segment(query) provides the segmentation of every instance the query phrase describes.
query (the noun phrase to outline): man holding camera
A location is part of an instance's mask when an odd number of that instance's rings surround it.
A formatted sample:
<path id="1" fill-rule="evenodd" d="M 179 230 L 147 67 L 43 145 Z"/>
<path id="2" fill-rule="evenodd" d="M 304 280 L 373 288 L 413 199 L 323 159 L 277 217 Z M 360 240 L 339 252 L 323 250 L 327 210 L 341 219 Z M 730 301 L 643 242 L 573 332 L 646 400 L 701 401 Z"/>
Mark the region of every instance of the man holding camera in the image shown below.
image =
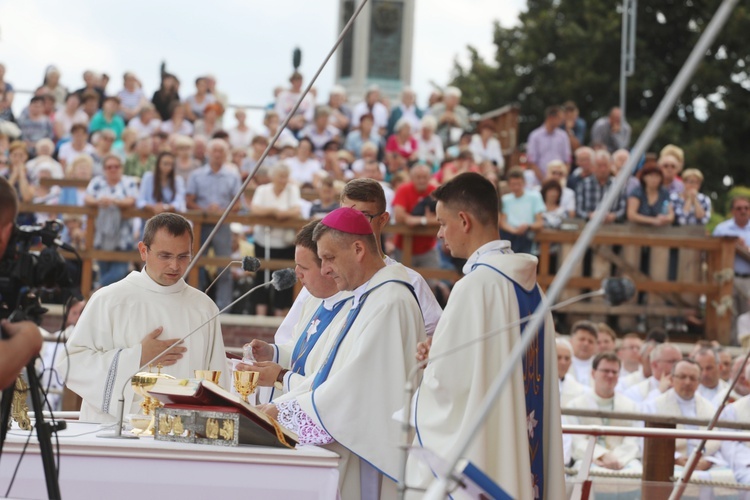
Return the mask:
<path id="1" fill-rule="evenodd" d="M 0 341 L 0 389 L 5 389 L 13 384 L 21 371 L 35 355 L 39 353 L 42 346 L 42 339 L 41 334 L 37 326 L 29 321 L 14 323 L 3 320 L 1 324 L 3 337 Z M 0 255 L 4 255 L 7 246 L 11 238 L 18 209 L 18 204 L 15 190 L 4 178 L 0 177 Z M 15 303 L 8 306 L 15 307 Z"/>

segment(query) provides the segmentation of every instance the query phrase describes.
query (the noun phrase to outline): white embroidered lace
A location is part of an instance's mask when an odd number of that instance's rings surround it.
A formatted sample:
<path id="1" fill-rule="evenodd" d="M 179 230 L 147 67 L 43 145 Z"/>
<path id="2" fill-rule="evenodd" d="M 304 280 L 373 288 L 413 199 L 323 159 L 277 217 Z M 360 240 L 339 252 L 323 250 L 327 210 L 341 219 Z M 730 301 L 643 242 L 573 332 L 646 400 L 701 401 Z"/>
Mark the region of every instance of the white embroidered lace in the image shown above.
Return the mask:
<path id="1" fill-rule="evenodd" d="M 298 434 L 299 438 L 299 444 L 323 445 L 332 443 L 334 440 L 325 430 L 317 425 L 309 415 L 302 410 L 297 400 L 292 400 L 281 402 L 276 404 L 279 413 L 277 419 L 280 424 Z"/>

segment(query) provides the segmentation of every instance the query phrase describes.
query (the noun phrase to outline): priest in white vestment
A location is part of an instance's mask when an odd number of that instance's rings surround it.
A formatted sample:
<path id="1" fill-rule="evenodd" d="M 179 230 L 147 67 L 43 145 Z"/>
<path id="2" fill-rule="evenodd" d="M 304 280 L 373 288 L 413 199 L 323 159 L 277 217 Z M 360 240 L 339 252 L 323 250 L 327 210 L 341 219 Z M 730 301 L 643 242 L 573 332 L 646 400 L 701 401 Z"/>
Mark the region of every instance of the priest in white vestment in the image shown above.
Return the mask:
<path id="1" fill-rule="evenodd" d="M 619 358 L 611 352 L 597 354 L 593 362 L 592 379 L 594 383 L 593 391 L 579 396 L 571 401 L 568 407 L 572 409 L 592 410 L 625 413 L 638 413 L 637 405 L 620 394 L 614 393 L 621 367 Z M 641 450 L 640 437 L 601 436 L 596 439 L 591 470 L 621 471 L 629 473 L 639 473 L 643 471 L 640 460 Z M 631 427 L 636 425 L 636 421 L 615 419 L 604 417 L 583 417 L 565 416 L 566 422 L 574 425 Z M 580 467 L 582 461 L 585 457 L 590 437 L 582 435 L 573 435 L 572 455 L 576 462 L 576 468 Z"/>
<path id="2" fill-rule="evenodd" d="M 750 394 L 750 382 L 747 377 L 750 373 L 748 370 L 749 364 L 745 365 L 745 356 L 738 356 L 732 364 L 730 375 L 730 384 L 739 373 L 739 377 L 727 400 L 728 405 Z M 716 395 L 712 402 L 717 409 L 722 404 L 729 388 L 727 387 Z"/>
<path id="3" fill-rule="evenodd" d="M 332 331 L 334 336 L 340 330 L 352 304 L 352 292 L 338 290 L 336 283 L 331 277 L 322 275 L 321 270 L 321 261 L 317 253 L 317 245 L 313 238 L 313 231 L 321 221 L 315 220 L 307 224 L 298 232 L 295 242 L 295 272 L 298 280 L 309 293 L 302 305 L 302 311 L 294 330 L 294 335 L 291 340 L 283 344 L 269 344 L 258 339 L 250 342 L 253 354 L 257 362 L 252 364 L 238 364 L 236 369 L 260 372 L 258 385 L 266 390 L 259 391 L 259 401 L 265 404 L 300 385 L 307 376 L 316 372 L 323 362 L 327 353 L 325 348 Z"/>
<path id="4" fill-rule="evenodd" d="M 643 409 L 644 413 L 656 415 L 679 416 L 709 420 L 713 418 L 715 409 L 711 402 L 702 397 L 698 391 L 701 371 L 700 366 L 693 360 L 687 359 L 678 362 L 674 367 L 671 374 L 672 388 L 659 396 L 644 404 Z M 707 441 L 703 454 L 697 465 L 692 477 L 698 479 L 721 481 L 731 480 L 733 476 L 719 452 L 721 445 L 721 441 Z M 675 475 L 681 474 L 683 468 L 700 440 L 696 439 L 675 439 Z M 678 424 L 677 429 L 699 429 L 695 426 Z"/>
<path id="5" fill-rule="evenodd" d="M 750 484 L 750 443 L 738 441 L 723 441 L 721 448 L 722 455 L 732 469 L 735 476 L 735 480 L 743 484 Z M 745 423 L 750 422 L 750 395 L 746 395 L 727 405 L 722 412 L 720 420 Z M 744 378 L 750 377 L 750 364 L 744 372 Z M 741 356 L 740 363 L 744 362 L 744 356 Z M 730 429 L 733 431 L 739 431 L 736 429 Z"/>
<path id="6" fill-rule="evenodd" d="M 587 387 L 591 387 L 591 372 L 592 362 L 598 350 L 598 330 L 595 324 L 589 321 L 582 320 L 575 323 L 571 329 L 570 341 L 574 351 L 572 362 L 571 373 L 579 383 Z"/>
<path id="7" fill-rule="evenodd" d="M 560 398 L 560 403 L 562 408 L 566 408 L 573 399 L 585 393 L 590 392 L 590 388 L 578 383 L 574 376 L 568 374 L 571 364 L 573 353 L 573 349 L 568 340 L 563 338 L 556 338 L 557 365 L 558 369 Z"/>
<path id="8" fill-rule="evenodd" d="M 701 395 L 709 401 L 713 401 L 719 393 L 725 392 L 729 384 L 720 378 L 720 373 L 719 369 L 720 363 L 720 359 L 718 354 L 714 349 L 708 348 L 701 348 L 691 356 L 701 367 L 701 382 L 698 389 Z"/>
<path id="9" fill-rule="evenodd" d="M 624 395 L 633 401 L 637 404 L 641 405 L 660 395 L 666 391 L 671 387 L 668 376 L 676 363 L 683 359 L 682 354 L 676 345 L 669 343 L 664 343 L 656 346 L 650 353 L 650 364 L 652 376 L 642 382 L 631 387 L 624 392 Z"/>
<path id="10" fill-rule="evenodd" d="M 527 352 L 523 363 L 518 365 L 484 424 L 478 430 L 469 426 L 489 388 L 514 345 L 520 341 L 521 330 L 518 325 L 503 331 L 503 327 L 529 315 L 542 299 L 536 280 L 537 258 L 526 254 L 513 254 L 507 241 L 498 240 L 498 202 L 495 187 L 478 173 L 464 173 L 439 187 L 432 195 L 437 199 L 437 213 L 440 229 L 438 233 L 453 256 L 468 259 L 464 271 L 466 276 L 456 283 L 436 330 L 417 398 L 415 419 L 417 434 L 414 444 L 427 449 L 444 459 L 451 455 L 460 442 L 471 434 L 474 438 L 464 457 L 485 473 L 514 499 L 557 498 L 564 490 L 563 455 L 554 327 L 549 313 L 538 337 Z M 406 485 L 410 488 L 427 488 L 434 478 L 433 471 L 413 453 L 408 459 Z M 456 348 L 469 340 L 483 336 L 493 331 L 499 334 L 460 350 Z M 410 498 L 421 498 L 421 493 L 410 489 Z M 455 491 L 452 498 L 464 498 L 462 491 Z M 525 380 L 524 372 L 532 376 Z"/>
<path id="11" fill-rule="evenodd" d="M 646 341 L 640 348 L 639 357 L 640 355 L 640 370 L 636 371 L 625 376 L 621 375 L 616 391 L 624 393 L 628 389 L 633 386 L 644 381 L 652 375 L 651 371 L 650 356 L 651 351 L 658 345 L 653 341 Z"/>
<path id="12" fill-rule="evenodd" d="M 353 208 L 360 211 L 368 219 L 378 245 L 379 252 L 386 265 L 400 264 L 395 260 L 384 254 L 380 245 L 382 230 L 390 223 L 390 215 L 386 209 L 387 205 L 385 193 L 381 184 L 373 179 L 362 178 L 350 180 L 345 186 L 341 194 L 341 206 Z M 409 282 L 414 289 L 424 318 L 426 335 L 432 336 L 442 312 L 441 308 L 428 284 L 421 274 L 408 267 L 404 267 L 408 274 Z M 289 312 L 277 330 L 275 337 L 276 344 L 280 345 L 289 341 L 293 336 L 294 327 L 300 320 L 302 306 L 310 295 L 306 288 L 302 288 Z"/>
<path id="13" fill-rule="evenodd" d="M 193 239 L 192 228 L 187 220 L 177 214 L 163 213 L 149 219 L 138 247 L 145 266 L 141 272 L 132 272 L 125 279 L 94 292 L 80 318 L 57 367 L 60 373 L 67 373 L 67 387 L 82 397 L 81 420 L 106 423 L 117 421 L 117 402 L 124 388 L 125 413 L 138 413 L 142 398 L 134 394 L 128 380 L 144 365 L 180 338 L 200 328 L 181 344 L 173 348 L 153 363 L 162 365 L 162 372 L 178 378 L 194 378 L 194 370 L 222 370 L 220 383 L 225 389 L 229 387 L 224 346 L 217 307 L 209 297 L 187 284 L 182 277 L 190 261 Z"/>
<path id="14" fill-rule="evenodd" d="M 387 266 L 379 254 L 379 248 L 368 221 L 360 211 L 343 206 L 324 217 L 313 234 L 322 263 L 321 272 L 335 280 L 339 289 L 353 291 L 353 302 L 342 328 L 328 337 L 326 358 L 316 373 L 310 375 L 302 384 L 262 409 L 299 435 L 301 444 L 327 445 L 342 456 L 339 468 L 341 498 L 350 499 L 394 498 L 396 491 L 396 480 L 401 453 L 401 425 L 391 417 L 403 407 L 403 387 L 416 362 L 414 356 L 417 343 L 425 339 L 423 318 L 405 268 L 398 264 Z"/>

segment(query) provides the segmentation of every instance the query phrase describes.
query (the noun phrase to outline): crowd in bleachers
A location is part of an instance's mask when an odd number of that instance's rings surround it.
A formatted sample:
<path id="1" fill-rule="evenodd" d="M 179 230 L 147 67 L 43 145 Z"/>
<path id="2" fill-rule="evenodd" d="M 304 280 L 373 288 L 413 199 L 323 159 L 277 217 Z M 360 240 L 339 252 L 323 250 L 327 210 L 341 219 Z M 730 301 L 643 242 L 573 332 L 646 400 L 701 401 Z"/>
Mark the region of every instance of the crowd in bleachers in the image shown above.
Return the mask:
<path id="1" fill-rule="evenodd" d="M 721 421 L 747 422 L 750 417 L 750 364 L 746 365 L 744 354 L 733 358 L 729 351 L 715 343 L 698 340 L 689 353 L 683 353 L 678 345 L 670 342 L 666 331 L 656 329 L 650 332 L 644 342 L 639 334 L 629 333 L 618 340 L 615 332 L 605 324 L 580 321 L 572 326 L 569 337 L 556 339 L 561 407 L 570 409 L 694 418 L 710 421 L 729 392 L 727 404 L 721 415 Z M 739 441 L 709 441 L 693 477 L 720 482 L 750 483 L 750 447 Z M 591 470 L 606 475 L 642 473 L 642 442 L 640 438 L 608 436 L 597 439 Z M 564 445 L 566 465 L 575 469 L 579 467 L 587 449 L 588 436 L 566 434 Z M 609 426 L 643 426 L 643 421 L 614 418 L 563 416 L 563 422 L 570 424 Z M 677 439 L 674 461 L 676 475 L 681 471 L 699 440 Z M 730 383 L 739 373 L 739 379 L 733 390 L 729 391 Z M 699 429 L 690 425 L 677 425 L 678 429 Z"/>
<path id="2" fill-rule="evenodd" d="M 413 91 L 405 87 L 398 102 L 391 103 L 376 87 L 369 88 L 361 102 L 350 102 L 344 89 L 335 85 L 326 97 L 314 91 L 306 95 L 257 172 L 258 161 L 302 92 L 303 76 L 295 71 L 287 86 L 277 87 L 259 130 L 248 125 L 246 110 L 236 108 L 233 119 L 224 114 L 229 102 L 212 75 L 197 78 L 187 91 L 176 75 L 165 73 L 150 99 L 135 73 L 124 73 L 120 86 L 94 71 L 85 71 L 81 88 L 71 92 L 60 83 L 60 70 L 50 65 L 41 83 L 18 116 L 13 115 L 12 101 L 19 99 L 0 64 L 0 172 L 17 188 L 21 201 L 49 204 L 99 206 L 96 248 L 130 250 L 138 240 L 139 222 L 120 218 L 121 208 L 138 207 L 152 212 L 192 210 L 219 213 L 225 209 L 243 180 L 255 171 L 247 194 L 234 209 L 281 219 L 319 217 L 335 208 L 342 185 L 355 176 L 379 180 L 386 193 L 390 221 L 416 226 L 435 222 L 434 204 L 428 195 L 436 186 L 465 171 L 480 172 L 495 183 L 502 195 L 500 233 L 519 252 L 534 252 L 534 234 L 544 228 L 560 228 L 571 218 L 589 219 L 629 156 L 630 128 L 616 107 L 588 128 L 573 102 L 547 108 L 543 123 L 529 135 L 525 155 L 506 170 L 512 151 L 503 152 L 493 120 L 471 122 L 468 108 L 461 104 L 461 91 L 453 86 L 431 94 L 424 108 Z M 668 145 L 656 156 L 647 156 L 606 218 L 608 224 L 629 221 L 650 226 L 706 224 L 711 214 L 710 198 L 700 192 L 703 176 L 697 168 L 684 169 L 684 153 L 678 146 Z M 261 257 L 284 258 L 290 256 L 290 232 L 266 227 L 239 228 Z M 456 265 L 433 237 L 416 237 L 412 247 L 413 262 L 417 267 L 452 268 Z M 65 215 L 66 241 L 80 245 L 85 221 L 81 216 Z M 100 287 L 125 276 L 127 264 L 106 262 L 97 282 Z M 226 226 L 215 239 L 213 254 L 226 257 L 233 252 L 231 229 Z M 217 304 L 229 303 L 232 285 L 225 276 L 217 287 Z M 55 187 L 39 181 L 48 177 L 78 179 L 81 187 Z M 397 258 L 402 252 L 402 238 L 385 241 L 387 252 Z M 50 215 L 24 213 L 18 222 L 30 223 Z M 305 189 L 316 193 L 311 201 L 300 195 Z M 276 312 L 284 314 L 288 300 L 282 300 Z M 743 302 L 737 312 L 747 311 Z"/>
<path id="3" fill-rule="evenodd" d="M 232 210 L 278 219 L 321 217 L 338 207 L 341 187 L 352 178 L 374 178 L 384 187 L 389 220 L 415 227 L 435 222 L 434 203 L 428 195 L 439 185 L 464 172 L 480 172 L 494 183 L 502 194 L 500 232 L 517 252 L 533 252 L 533 234 L 545 228 L 561 228 L 567 219 L 591 219 L 598 204 L 629 157 L 630 128 L 616 107 L 592 125 L 591 134 L 573 102 L 547 108 L 543 123 L 529 135 L 525 157 L 509 168 L 492 121 L 471 122 L 459 89 L 453 87 L 431 94 L 424 109 L 411 89 L 403 89 L 400 102 L 392 104 L 373 86 L 361 102 L 350 103 L 343 88 L 332 87 L 327 99 L 315 92 L 307 95 L 259 168 L 258 161 L 301 94 L 303 76 L 294 72 L 287 87 L 277 87 L 260 129 L 249 127 L 244 109 L 236 109 L 233 119 L 224 115 L 229 103 L 212 76 L 199 77 L 187 92 L 176 76 L 166 73 L 150 100 L 135 74 L 125 73 L 120 90 L 113 91 L 105 77 L 87 70 L 82 88 L 71 92 L 60 84 L 60 72 L 52 66 L 19 116 L 13 116 L 14 89 L 0 64 L 0 173 L 15 186 L 22 201 L 50 205 L 49 213 L 20 213 L 18 223 L 37 223 L 55 215 L 54 205 L 98 206 L 94 247 L 104 250 L 132 250 L 139 238 L 140 221 L 122 217 L 122 209 L 137 207 L 151 212 L 196 210 L 218 215 L 226 209 L 246 178 L 254 173 L 248 193 Z M 619 339 L 607 325 L 584 322 L 573 325 L 570 340 L 557 339 L 558 365 L 562 407 L 625 412 L 665 413 L 709 419 L 734 373 L 742 373 L 724 419 L 750 420 L 750 375 L 741 361 L 719 347 L 699 344 L 686 361 L 680 351 L 658 334 L 643 341 L 634 333 Z M 686 162 L 682 149 L 670 144 L 657 155 L 646 157 L 605 220 L 609 223 L 630 222 L 658 227 L 668 225 L 706 225 L 711 215 L 710 198 L 700 192 L 703 175 L 698 168 L 683 169 Z M 212 243 L 214 255 L 240 257 L 254 253 L 263 258 L 294 259 L 294 230 L 234 223 L 220 228 Z M 733 478 L 748 483 L 748 448 L 740 442 L 712 445 L 697 467 L 709 477 Z M 594 467 L 610 471 L 640 471 L 641 445 L 639 439 L 607 437 L 596 444 Z M 430 268 L 457 267 L 434 236 L 413 238 L 413 266 Z M 227 274 L 217 282 L 215 300 L 221 308 L 255 283 L 239 272 Z M 733 216 L 717 233 L 742 236 L 746 249 L 750 201 L 740 197 L 732 202 Z M 253 305 L 257 314 L 285 314 L 293 301 L 290 293 L 261 297 Z M 740 259 L 735 264 L 738 313 L 747 310 L 747 293 L 750 289 L 750 264 Z M 65 241 L 81 249 L 87 220 L 79 215 L 65 215 Z M 103 286 L 125 277 L 129 264 L 120 262 L 99 262 L 97 286 Z M 578 466 L 586 448 L 586 437 L 566 437 L 566 463 Z M 566 417 L 570 423 L 640 425 L 636 422 Z M 402 237 L 384 242 L 387 253 L 398 260 L 403 250 Z M 694 441 L 679 442 L 675 464 L 682 467 Z M 78 186 L 57 187 L 41 180 L 51 178 L 80 180 Z M 315 200 L 304 199 L 302 190 L 313 190 Z M 212 228 L 199 235 L 203 242 Z"/>

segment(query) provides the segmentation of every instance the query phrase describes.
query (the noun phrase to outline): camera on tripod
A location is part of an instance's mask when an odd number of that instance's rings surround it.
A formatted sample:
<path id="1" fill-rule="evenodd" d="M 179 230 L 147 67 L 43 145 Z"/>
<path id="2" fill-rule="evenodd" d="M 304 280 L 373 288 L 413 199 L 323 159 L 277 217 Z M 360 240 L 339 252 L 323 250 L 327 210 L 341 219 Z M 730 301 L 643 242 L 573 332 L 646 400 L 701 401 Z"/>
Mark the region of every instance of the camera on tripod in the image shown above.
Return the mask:
<path id="1" fill-rule="evenodd" d="M 0 319 L 8 319 L 14 321 L 30 320 L 40 324 L 42 315 L 48 311 L 41 304 L 39 293 L 44 290 L 69 288 L 73 286 L 65 259 L 58 251 L 58 247 L 73 250 L 59 239 L 64 226 L 60 220 L 48 220 L 43 225 L 27 226 L 15 226 L 4 255 L 0 261 Z M 32 252 L 31 248 L 40 242 L 44 247 L 38 252 Z"/>

